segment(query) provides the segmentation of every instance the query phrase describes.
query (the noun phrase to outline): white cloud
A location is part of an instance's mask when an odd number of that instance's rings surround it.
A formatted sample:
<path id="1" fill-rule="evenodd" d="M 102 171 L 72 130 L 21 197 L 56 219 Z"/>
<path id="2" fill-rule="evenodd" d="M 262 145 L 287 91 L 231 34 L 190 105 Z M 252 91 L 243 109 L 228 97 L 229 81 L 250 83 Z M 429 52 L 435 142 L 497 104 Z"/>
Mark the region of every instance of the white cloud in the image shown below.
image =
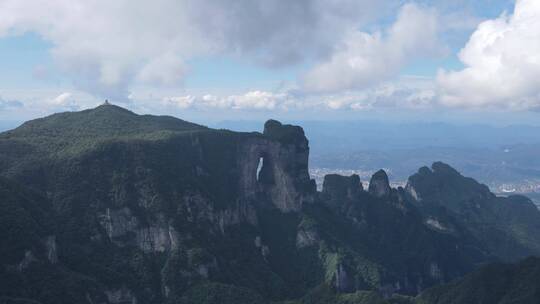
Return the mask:
<path id="1" fill-rule="evenodd" d="M 275 67 L 300 62 L 306 58 L 317 58 L 330 52 L 335 42 L 340 40 L 346 29 L 362 25 L 382 11 L 381 7 L 391 6 L 399 1 L 351 0 L 310 0 L 288 1 L 247 0 L 233 1 L 183 0 L 118 0 L 114 1 L 104 0 L 91 1 L 81 0 L 37 0 L 33 1 L 1 0 L 0 5 L 0 37 L 34 31 L 53 45 L 51 53 L 63 71 L 73 79 L 77 87 L 98 96 L 125 100 L 133 84 L 180 86 L 187 72 L 186 61 L 196 57 L 218 55 L 234 56 Z"/>
<path id="2" fill-rule="evenodd" d="M 186 109 L 191 107 L 195 104 L 196 100 L 196 97 L 191 95 L 186 95 L 188 96 L 179 96 L 167 97 L 163 98 L 163 101 L 165 105 L 171 105 L 177 107 L 181 109 Z"/>
<path id="3" fill-rule="evenodd" d="M 440 102 L 446 106 L 469 107 L 487 107 L 492 106 L 515 109 L 532 109 L 540 107 L 540 0 L 517 0 L 513 15 L 502 14 L 499 18 L 482 22 L 473 33 L 465 47 L 460 52 L 458 56 L 466 67 L 459 71 L 440 71 L 437 77 L 440 91 Z"/>
<path id="4" fill-rule="evenodd" d="M 388 109 L 392 108 L 397 109 L 429 109 L 436 105 L 436 93 L 431 81 L 424 79 L 411 79 L 405 78 L 397 81 L 384 83 L 365 90 L 336 93 L 316 96 L 316 98 L 321 99 L 322 103 L 313 102 L 309 104 L 314 107 L 325 108 L 332 110 L 348 110 L 361 111 L 377 109 Z"/>
<path id="5" fill-rule="evenodd" d="M 48 100 L 48 104 L 51 108 L 52 110 L 59 111 L 65 111 L 67 110 L 72 111 L 76 111 L 81 109 L 82 108 L 81 104 L 79 104 L 74 96 L 71 92 L 63 92 L 55 97 Z"/>
<path id="6" fill-rule="evenodd" d="M 315 95 L 309 94 L 302 94 L 293 88 L 275 92 L 255 90 L 237 94 L 220 95 L 208 94 L 197 95 L 193 94 L 162 98 L 162 106 L 183 109 L 238 111 L 261 111 L 300 112 L 306 110 L 323 110 L 337 111 L 346 110 L 361 111 L 386 108 L 409 109 L 425 109 L 434 106 L 436 98 L 434 86 L 432 81 L 424 78 L 404 77 L 396 81 L 384 83 L 365 90 L 349 91 Z"/>
<path id="7" fill-rule="evenodd" d="M 537 84 L 540 74 L 540 3 L 534 0 L 517 0 L 515 14 L 482 22 L 459 55 L 466 67 L 459 72 L 443 71 L 437 76 L 438 87 L 417 88 L 399 84 L 402 67 L 416 60 L 441 55 L 446 49 L 438 38 L 446 39 L 449 32 L 468 29 L 479 20 L 464 10 L 454 9 L 470 1 L 414 1 L 428 3 L 430 7 L 412 3 L 401 6 L 394 22 L 385 28 L 368 22 L 392 17 L 403 2 L 399 0 L 382 1 L 370 0 L 300 0 L 294 1 L 240 0 L 236 1 L 208 0 L 128 0 L 106 1 L 63 0 L 47 1 L 0 0 L 0 38 L 32 31 L 51 43 L 51 53 L 58 65 L 74 83 L 75 87 L 55 88 L 55 92 L 31 99 L 13 97 L 41 110 L 40 102 L 54 110 L 83 108 L 94 105 L 96 100 L 107 98 L 114 100 L 182 109 L 223 109 L 232 110 L 283 111 L 307 109 L 366 110 L 377 108 L 423 108 L 433 106 L 437 100 L 444 106 L 478 106 L 493 105 L 524 109 L 539 107 L 540 88 Z M 248 92 L 225 93 L 184 91 L 178 95 L 178 89 L 189 74 L 191 59 L 228 56 L 274 68 L 303 62 L 314 63 L 314 67 L 301 77 L 300 89 L 279 91 L 255 88 Z M 38 78 L 47 78 L 49 65 L 35 68 L 34 75 Z M 138 96 L 130 93 L 139 89 L 149 89 L 153 95 Z M 377 31 L 360 31 L 367 27 L 381 29 Z M 443 3 L 451 3 L 451 12 Z"/>
<path id="8" fill-rule="evenodd" d="M 288 110 L 289 106 L 296 103 L 290 95 L 286 93 L 276 93 L 265 91 L 259 91 L 251 91 L 241 94 L 223 96 L 219 96 L 208 94 L 197 97 L 192 95 L 172 97 L 166 97 L 163 100 L 166 105 L 171 105 L 183 109 L 193 108 L 202 109 L 217 109 L 240 110 L 274 110 L 278 109 L 283 110 Z"/>
<path id="9" fill-rule="evenodd" d="M 230 97 L 233 104 L 233 108 L 240 109 L 247 108 L 273 110 L 278 106 L 284 104 L 287 98 L 286 94 L 277 94 L 269 92 L 259 91 L 252 91 L 240 96 L 236 96 Z"/>
<path id="10" fill-rule="evenodd" d="M 437 37 L 438 27 L 436 10 L 421 7 L 411 3 L 402 7 L 394 24 L 385 33 L 377 32 L 370 34 L 353 29 L 349 30 L 342 43 L 328 61 L 316 66 L 303 77 L 304 86 L 308 91 L 325 92 L 331 92 L 354 89 L 363 89 L 397 75 L 402 67 L 407 63 L 422 56 L 427 56 L 441 53 L 442 49 Z"/>
<path id="11" fill-rule="evenodd" d="M 72 97 L 72 94 L 68 92 L 65 92 L 61 94 L 52 99 L 51 102 L 52 104 L 57 105 L 63 106 L 70 102 L 70 98 Z"/>

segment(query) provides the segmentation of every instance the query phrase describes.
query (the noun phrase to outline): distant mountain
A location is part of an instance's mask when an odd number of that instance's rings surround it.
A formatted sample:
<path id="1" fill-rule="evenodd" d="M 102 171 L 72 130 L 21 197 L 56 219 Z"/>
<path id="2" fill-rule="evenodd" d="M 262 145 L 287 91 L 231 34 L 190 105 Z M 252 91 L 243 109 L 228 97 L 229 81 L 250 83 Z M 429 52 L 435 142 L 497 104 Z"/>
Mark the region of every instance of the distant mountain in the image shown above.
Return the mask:
<path id="1" fill-rule="evenodd" d="M 412 176 L 406 188 L 391 188 L 387 174 L 381 170 L 372 175 L 368 189 L 363 189 L 359 176 L 327 175 L 320 193 L 308 172 L 309 144 L 302 128 L 271 120 L 265 123 L 263 132 L 236 132 L 208 128 L 170 117 L 139 115 L 113 105 L 103 105 L 91 110 L 58 114 L 28 122 L 13 130 L 0 134 L 0 303 L 343 303 L 410 303 L 414 296 L 435 285 L 451 282 L 487 263 L 503 260 L 513 261 L 540 252 L 537 240 L 540 212 L 524 197 L 497 198 L 484 186 L 461 175 L 445 164 L 437 163 Z"/>

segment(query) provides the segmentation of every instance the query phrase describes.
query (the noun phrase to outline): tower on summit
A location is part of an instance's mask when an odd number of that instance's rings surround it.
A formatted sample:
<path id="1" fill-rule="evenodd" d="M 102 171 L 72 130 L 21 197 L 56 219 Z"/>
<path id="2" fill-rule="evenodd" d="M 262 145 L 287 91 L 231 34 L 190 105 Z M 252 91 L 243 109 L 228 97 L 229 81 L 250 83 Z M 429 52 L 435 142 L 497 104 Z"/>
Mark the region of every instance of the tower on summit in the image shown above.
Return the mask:
<path id="1" fill-rule="evenodd" d="M 111 105 L 111 103 L 107 100 L 109 99 L 105 99 L 104 103 L 102 104 L 105 105 Z"/>

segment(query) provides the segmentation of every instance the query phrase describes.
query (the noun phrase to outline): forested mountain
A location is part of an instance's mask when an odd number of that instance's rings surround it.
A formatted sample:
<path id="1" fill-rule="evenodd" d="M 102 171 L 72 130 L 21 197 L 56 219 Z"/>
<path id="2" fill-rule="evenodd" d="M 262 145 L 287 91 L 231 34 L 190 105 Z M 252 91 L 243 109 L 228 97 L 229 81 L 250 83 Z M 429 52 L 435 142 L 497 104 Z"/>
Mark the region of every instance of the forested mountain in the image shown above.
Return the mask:
<path id="1" fill-rule="evenodd" d="M 16 129 L 0 134 L 0 253 L 0 303 L 357 303 L 454 303 L 442 299 L 462 285 L 454 283 L 433 289 L 427 288 L 452 282 L 489 262 L 511 262 L 540 253 L 540 213 L 528 198 L 517 196 L 505 198 L 495 196 L 484 186 L 440 162 L 420 169 L 404 188 L 391 189 L 387 174 L 381 170 L 372 176 L 368 189 L 363 189 L 359 176 L 326 175 L 322 191 L 318 191 L 308 172 L 309 144 L 302 128 L 271 120 L 266 122 L 263 133 L 246 133 L 212 129 L 170 117 L 139 115 L 112 105 L 103 105 L 91 110 L 58 114 L 28 122 Z M 464 279 L 483 285 L 482 276 L 474 272 Z M 493 264 L 498 272 L 512 266 Z"/>

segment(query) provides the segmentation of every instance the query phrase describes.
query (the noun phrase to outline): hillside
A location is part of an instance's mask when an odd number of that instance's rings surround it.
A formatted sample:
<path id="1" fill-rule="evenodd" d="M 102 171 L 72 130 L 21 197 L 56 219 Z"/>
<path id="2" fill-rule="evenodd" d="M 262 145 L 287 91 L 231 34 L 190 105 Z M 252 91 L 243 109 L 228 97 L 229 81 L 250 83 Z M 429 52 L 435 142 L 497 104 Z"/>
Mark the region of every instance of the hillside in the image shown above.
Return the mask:
<path id="1" fill-rule="evenodd" d="M 205 127 L 168 116 L 137 115 L 123 108 L 113 105 L 105 104 L 95 108 L 78 112 L 72 112 L 58 113 L 47 117 L 26 122 L 16 129 L 2 133 L 0 139 L 4 146 L 7 142 L 14 141 L 19 145 L 37 152 L 46 153 L 65 154 L 81 152 L 98 143 L 109 140 L 130 139 L 154 139 L 175 133 L 207 130 Z"/>
<path id="2" fill-rule="evenodd" d="M 540 252 L 540 222 L 538 218 L 538 212 L 531 200 L 523 196 L 515 195 L 507 197 L 498 197 L 489 191 L 488 187 L 479 183 L 473 179 L 464 177 L 454 169 L 444 163 L 436 162 L 431 168 L 423 167 L 415 174 L 410 177 L 406 188 L 408 193 L 413 197 L 412 202 L 421 210 L 423 214 L 433 222 L 437 222 L 441 229 L 454 230 L 456 226 L 460 226 L 473 236 L 491 252 L 504 260 L 513 261 Z"/>
<path id="3" fill-rule="evenodd" d="M 426 303 L 433 304 L 483 303 L 502 304 L 518 303 L 523 304 L 529 304 L 538 303 L 540 298 L 540 258 L 530 258 L 513 265 L 509 264 L 493 264 L 482 268 L 466 276 L 462 279 L 443 286 L 431 288 L 418 297 L 417 303 L 422 304 Z"/>

